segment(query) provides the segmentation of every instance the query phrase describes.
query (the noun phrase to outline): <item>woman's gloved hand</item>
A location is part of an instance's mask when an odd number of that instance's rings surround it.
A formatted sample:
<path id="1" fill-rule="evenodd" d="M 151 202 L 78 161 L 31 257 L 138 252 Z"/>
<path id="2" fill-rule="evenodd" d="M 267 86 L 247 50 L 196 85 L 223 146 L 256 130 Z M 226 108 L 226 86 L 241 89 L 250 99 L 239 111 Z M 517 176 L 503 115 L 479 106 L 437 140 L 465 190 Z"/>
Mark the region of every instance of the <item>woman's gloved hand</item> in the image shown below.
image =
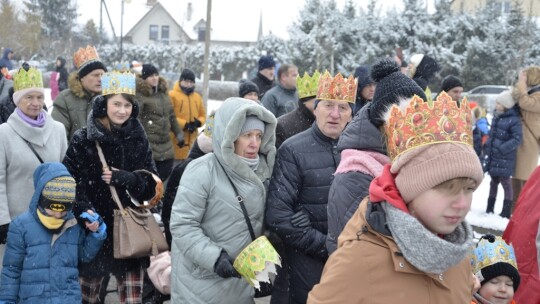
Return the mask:
<path id="1" fill-rule="evenodd" d="M 225 278 L 235 277 L 239 278 L 241 277 L 240 275 L 233 266 L 234 261 L 228 254 L 225 250 L 222 250 L 219 257 L 216 262 L 214 266 L 214 272 L 220 276 L 220 277 Z"/>
<path id="2" fill-rule="evenodd" d="M 302 210 L 301 210 L 297 212 L 291 217 L 291 224 L 295 227 L 300 228 L 304 228 L 312 226 L 308 214 Z"/>

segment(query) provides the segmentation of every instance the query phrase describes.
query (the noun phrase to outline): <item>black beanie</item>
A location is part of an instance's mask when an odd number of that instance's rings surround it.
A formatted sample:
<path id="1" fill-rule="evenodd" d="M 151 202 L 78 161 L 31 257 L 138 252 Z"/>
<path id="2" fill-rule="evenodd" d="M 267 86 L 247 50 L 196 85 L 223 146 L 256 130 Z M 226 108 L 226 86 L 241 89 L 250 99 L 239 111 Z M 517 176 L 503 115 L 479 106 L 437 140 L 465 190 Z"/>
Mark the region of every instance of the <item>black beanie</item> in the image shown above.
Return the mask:
<path id="1" fill-rule="evenodd" d="M 142 67 L 142 72 L 141 77 L 142 79 L 146 79 L 151 76 L 155 74 L 159 74 L 157 69 L 154 65 L 150 64 L 143 64 Z"/>
<path id="2" fill-rule="evenodd" d="M 384 124 L 384 115 L 392 104 L 398 104 L 400 100 L 410 98 L 417 95 L 424 100 L 427 99 L 423 90 L 411 79 L 404 74 L 400 72 L 400 68 L 395 60 L 390 58 L 385 58 L 380 60 L 372 66 L 371 72 L 371 76 L 377 85 L 375 91 L 373 100 L 369 105 L 369 119 L 372 124 L 378 127 Z"/>
<path id="3" fill-rule="evenodd" d="M 275 67 L 276 64 L 272 56 L 268 55 L 264 55 L 266 56 L 261 56 L 258 62 L 258 71 L 260 71 L 267 68 L 274 67 Z"/>
<path id="4" fill-rule="evenodd" d="M 374 82 L 370 75 L 370 68 L 372 68 L 368 65 L 364 65 L 359 67 L 355 69 L 354 77 L 358 79 L 357 93 L 357 97 L 360 96 L 361 91 L 367 86 L 373 83 Z"/>
<path id="5" fill-rule="evenodd" d="M 511 278 L 513 282 L 514 291 L 517 291 L 520 283 L 520 277 L 519 273 L 516 268 L 514 268 L 511 264 L 503 262 L 500 262 L 487 266 L 481 269 L 481 272 L 483 279 L 481 282 L 482 286 L 489 281 L 494 278 L 503 275 L 505 275 Z"/>
<path id="6" fill-rule="evenodd" d="M 462 83 L 461 83 L 460 79 L 452 75 L 448 75 L 442 80 L 441 87 L 441 91 L 443 91 L 447 92 L 452 89 L 456 87 L 463 87 Z"/>
<path id="7" fill-rule="evenodd" d="M 79 79 L 81 79 L 88 74 L 93 71 L 97 69 L 101 69 L 107 72 L 107 70 L 103 63 L 100 61 L 93 61 L 84 65 L 79 69 L 78 73 Z"/>
<path id="8" fill-rule="evenodd" d="M 259 89 L 257 85 L 253 82 L 249 80 L 245 79 L 243 79 L 239 81 L 239 97 L 243 97 L 242 98 L 247 94 L 251 92 L 256 92 L 258 96 L 259 94 Z"/>
<path id="9" fill-rule="evenodd" d="M 195 74 L 191 69 L 185 68 L 181 73 L 180 77 L 180 81 L 185 80 L 186 80 L 190 81 L 195 82 Z"/>
<path id="10" fill-rule="evenodd" d="M 433 77 L 440 69 L 439 64 L 431 57 L 427 55 L 423 55 L 422 59 L 416 68 L 415 72 L 413 76 L 413 80 L 424 90 L 426 89 L 429 83 Z"/>
<path id="11" fill-rule="evenodd" d="M 107 116 L 107 99 L 102 95 L 96 95 L 92 100 L 92 114 L 94 118 L 102 118 L 106 116 Z M 137 118 L 139 113 L 139 109 L 138 104 L 137 102 L 133 102 L 129 101 L 132 103 L 132 112 L 130 116 L 131 117 Z"/>

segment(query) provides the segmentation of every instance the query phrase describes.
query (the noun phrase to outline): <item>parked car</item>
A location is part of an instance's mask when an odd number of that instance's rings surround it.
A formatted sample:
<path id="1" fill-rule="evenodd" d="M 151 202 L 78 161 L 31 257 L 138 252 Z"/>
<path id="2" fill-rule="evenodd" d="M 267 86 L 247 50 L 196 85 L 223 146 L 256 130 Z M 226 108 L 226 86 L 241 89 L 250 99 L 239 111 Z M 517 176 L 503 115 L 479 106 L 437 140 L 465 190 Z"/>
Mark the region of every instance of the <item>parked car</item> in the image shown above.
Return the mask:
<path id="1" fill-rule="evenodd" d="M 500 85 L 482 85 L 474 88 L 467 92 L 463 92 L 462 96 L 466 96 L 469 101 L 474 101 L 484 108 L 489 112 L 493 111 L 495 104 L 495 99 L 497 95 L 506 90 L 512 89 L 510 86 Z"/>

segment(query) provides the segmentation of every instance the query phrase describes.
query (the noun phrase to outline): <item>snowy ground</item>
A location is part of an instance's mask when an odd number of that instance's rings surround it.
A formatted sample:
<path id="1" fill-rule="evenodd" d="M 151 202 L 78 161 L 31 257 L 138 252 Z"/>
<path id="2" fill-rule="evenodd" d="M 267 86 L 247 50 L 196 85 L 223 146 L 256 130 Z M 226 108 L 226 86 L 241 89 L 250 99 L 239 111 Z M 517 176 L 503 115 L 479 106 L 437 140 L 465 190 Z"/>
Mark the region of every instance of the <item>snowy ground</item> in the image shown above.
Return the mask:
<path id="1" fill-rule="evenodd" d="M 504 191 L 500 185 L 498 190 L 497 199 L 494 211 L 494 214 L 486 214 L 485 211 L 489 192 L 490 176 L 486 174 L 484 179 L 479 188 L 475 192 L 473 196 L 473 201 L 471 210 L 467 216 L 467 221 L 473 226 L 502 231 L 504 230 L 509 220 L 498 216 L 502 209 L 502 204 L 504 197 Z M 221 101 L 213 100 L 208 100 L 208 112 L 219 107 L 221 105 Z"/>

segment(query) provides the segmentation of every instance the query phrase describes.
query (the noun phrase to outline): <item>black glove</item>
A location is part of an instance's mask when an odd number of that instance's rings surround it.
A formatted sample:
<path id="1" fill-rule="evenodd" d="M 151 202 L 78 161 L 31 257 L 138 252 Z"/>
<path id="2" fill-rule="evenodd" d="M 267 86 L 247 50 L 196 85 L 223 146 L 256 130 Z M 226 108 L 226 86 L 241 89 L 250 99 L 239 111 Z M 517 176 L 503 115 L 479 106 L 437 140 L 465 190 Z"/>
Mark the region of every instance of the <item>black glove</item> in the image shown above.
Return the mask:
<path id="1" fill-rule="evenodd" d="M 299 228 L 303 228 L 310 227 L 311 223 L 308 214 L 302 210 L 301 210 L 297 212 L 291 217 L 291 224 L 295 227 Z"/>
<path id="2" fill-rule="evenodd" d="M 187 128 L 187 129 L 190 133 L 194 133 L 197 129 L 196 124 L 195 126 L 195 122 L 193 122 L 186 124 Z"/>
<path id="3" fill-rule="evenodd" d="M 7 240 L 7 236 L 9 228 L 9 222 L 8 224 L 0 225 L 0 244 L 5 244 Z"/>
<path id="4" fill-rule="evenodd" d="M 202 124 L 196 117 L 195 120 L 193 123 L 194 124 L 196 128 L 198 128 L 202 126 Z"/>
<path id="5" fill-rule="evenodd" d="M 120 186 L 122 186 L 128 189 L 132 189 L 136 187 L 137 181 L 136 175 L 132 173 L 124 170 L 113 170 L 112 172 L 111 185 Z"/>
<path id="6" fill-rule="evenodd" d="M 183 132 L 179 132 L 176 136 L 177 141 L 178 141 L 177 145 L 181 148 L 184 147 L 185 144 Z"/>
<path id="7" fill-rule="evenodd" d="M 234 260 L 229 256 L 225 250 L 222 250 L 219 257 L 216 262 L 214 266 L 214 272 L 220 276 L 220 277 L 225 278 L 235 277 L 239 278 L 241 277 L 240 275 L 233 266 Z"/>

